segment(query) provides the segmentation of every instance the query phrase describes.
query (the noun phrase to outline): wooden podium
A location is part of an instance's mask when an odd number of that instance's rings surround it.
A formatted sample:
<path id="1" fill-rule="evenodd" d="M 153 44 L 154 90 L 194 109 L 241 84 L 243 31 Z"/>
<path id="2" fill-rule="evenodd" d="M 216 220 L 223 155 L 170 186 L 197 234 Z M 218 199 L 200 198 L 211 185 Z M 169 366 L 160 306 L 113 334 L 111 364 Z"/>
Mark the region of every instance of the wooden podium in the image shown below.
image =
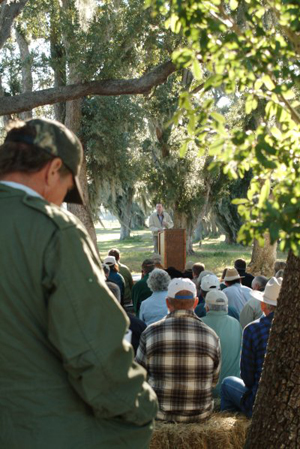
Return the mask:
<path id="1" fill-rule="evenodd" d="M 178 270 L 183 272 L 185 268 L 186 258 L 186 229 L 166 229 L 158 234 L 158 249 L 159 253 L 162 257 L 162 264 L 164 268 L 173 267 Z"/>

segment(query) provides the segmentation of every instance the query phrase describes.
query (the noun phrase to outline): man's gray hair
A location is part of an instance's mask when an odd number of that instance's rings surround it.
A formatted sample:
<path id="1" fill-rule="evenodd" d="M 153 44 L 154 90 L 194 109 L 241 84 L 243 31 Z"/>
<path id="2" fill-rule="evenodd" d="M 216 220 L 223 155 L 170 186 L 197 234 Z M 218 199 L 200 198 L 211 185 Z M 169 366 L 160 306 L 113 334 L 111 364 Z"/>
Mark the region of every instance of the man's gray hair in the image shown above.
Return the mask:
<path id="1" fill-rule="evenodd" d="M 258 285 L 259 288 L 257 289 L 260 291 L 264 291 L 265 289 L 265 287 L 268 281 L 268 278 L 260 275 L 261 276 L 257 276 L 253 278 L 251 285 L 253 289 L 255 285 Z"/>
<path id="2" fill-rule="evenodd" d="M 171 278 L 167 272 L 161 269 L 157 268 L 151 272 L 147 281 L 148 286 L 152 292 L 161 291 L 166 291 L 168 288 Z"/>

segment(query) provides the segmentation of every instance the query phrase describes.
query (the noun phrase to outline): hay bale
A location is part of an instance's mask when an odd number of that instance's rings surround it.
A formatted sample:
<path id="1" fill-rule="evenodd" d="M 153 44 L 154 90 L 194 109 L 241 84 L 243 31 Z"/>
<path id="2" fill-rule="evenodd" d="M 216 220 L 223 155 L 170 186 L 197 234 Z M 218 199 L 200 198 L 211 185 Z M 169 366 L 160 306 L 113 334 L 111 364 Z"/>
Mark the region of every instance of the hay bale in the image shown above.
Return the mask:
<path id="1" fill-rule="evenodd" d="M 225 413 L 214 413 L 210 418 L 202 422 L 189 424 L 183 423 L 171 423 L 156 421 L 152 438 L 150 445 L 150 449 L 242 449 L 245 442 L 247 429 L 251 421 L 242 415 L 236 415 Z"/>

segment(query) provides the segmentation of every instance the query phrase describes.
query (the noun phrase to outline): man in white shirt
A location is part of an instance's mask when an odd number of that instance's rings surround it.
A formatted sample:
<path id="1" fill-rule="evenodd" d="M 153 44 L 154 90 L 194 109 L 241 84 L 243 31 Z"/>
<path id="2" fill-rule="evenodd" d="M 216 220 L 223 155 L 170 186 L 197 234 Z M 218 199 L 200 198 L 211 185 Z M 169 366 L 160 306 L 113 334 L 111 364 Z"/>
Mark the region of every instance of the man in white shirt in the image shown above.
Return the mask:
<path id="1" fill-rule="evenodd" d="M 167 212 L 165 212 L 161 203 L 157 203 L 159 204 L 156 204 L 156 212 L 152 213 L 149 219 L 149 229 L 152 231 L 153 237 L 154 253 L 158 253 L 158 236 L 159 232 L 164 230 L 165 229 L 169 229 L 173 228 L 174 225 L 172 220 L 170 216 Z"/>
<path id="2" fill-rule="evenodd" d="M 224 280 L 227 287 L 223 290 L 226 295 L 228 299 L 228 306 L 235 308 L 239 315 L 240 314 L 244 306 L 250 298 L 251 288 L 241 285 L 241 277 L 238 272 L 235 268 L 229 268 L 226 273 Z"/>

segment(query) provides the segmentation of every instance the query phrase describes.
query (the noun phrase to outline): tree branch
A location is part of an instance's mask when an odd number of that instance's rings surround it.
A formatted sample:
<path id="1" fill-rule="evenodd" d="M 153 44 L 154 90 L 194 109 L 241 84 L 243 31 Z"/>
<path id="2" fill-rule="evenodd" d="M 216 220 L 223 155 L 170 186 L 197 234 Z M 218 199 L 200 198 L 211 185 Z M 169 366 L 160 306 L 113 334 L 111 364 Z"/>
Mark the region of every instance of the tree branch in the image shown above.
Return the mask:
<path id="1" fill-rule="evenodd" d="M 18 113 L 35 108 L 40 106 L 78 99 L 90 95 L 115 96 L 133 94 L 146 94 L 150 92 L 152 88 L 165 82 L 169 76 L 176 71 L 176 66 L 170 61 L 169 61 L 158 66 L 148 73 L 136 79 L 120 80 L 105 80 L 88 82 L 80 84 L 74 84 L 57 88 L 52 88 L 30 93 L 26 93 L 14 96 L 1 98 L 0 111 L 0 116 L 8 114 Z"/>
<path id="2" fill-rule="evenodd" d="M 9 38 L 13 22 L 15 19 L 22 11 L 28 1 L 29 0 L 14 0 L 8 3 L 8 0 L 3 0 L 5 1 L 0 1 L 1 6 L 0 7 L 0 31 L 1 29 L 0 38 L 0 50 L 8 38 Z"/>

